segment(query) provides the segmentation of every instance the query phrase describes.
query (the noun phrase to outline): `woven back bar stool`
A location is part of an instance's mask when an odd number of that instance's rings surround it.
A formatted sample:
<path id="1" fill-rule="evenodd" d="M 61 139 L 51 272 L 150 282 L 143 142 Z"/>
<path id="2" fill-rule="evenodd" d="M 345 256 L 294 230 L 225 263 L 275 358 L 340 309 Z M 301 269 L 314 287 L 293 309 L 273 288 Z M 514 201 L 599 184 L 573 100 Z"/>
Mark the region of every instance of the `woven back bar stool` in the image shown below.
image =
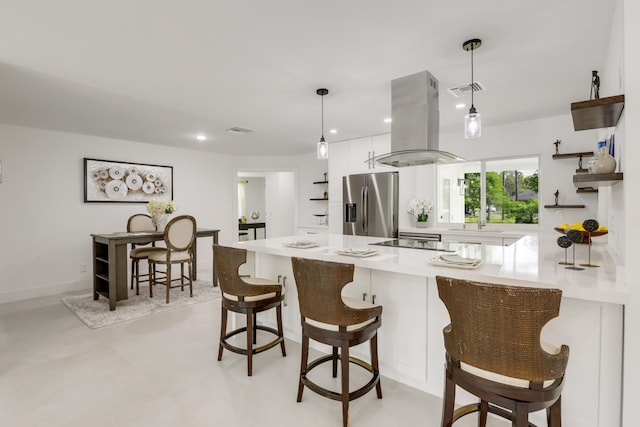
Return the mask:
<path id="1" fill-rule="evenodd" d="M 253 355 L 261 352 L 280 344 L 282 355 L 286 356 L 282 322 L 282 302 L 284 298 L 281 285 L 270 280 L 240 276 L 238 272 L 240 266 L 246 263 L 247 250 L 222 246 L 213 244 L 214 260 L 222 294 L 222 315 L 218 357 L 218 361 L 222 360 L 223 349 L 247 356 L 247 374 L 252 377 Z M 277 329 L 257 324 L 256 320 L 258 312 L 276 308 L 276 315 Z M 246 326 L 227 332 L 227 323 L 228 311 L 239 313 L 246 315 Z M 257 339 L 257 334 L 259 330 L 273 334 L 276 338 L 267 344 L 256 347 Z M 241 348 L 232 344 L 228 339 L 240 333 L 246 333 L 246 348 Z"/>
<path id="2" fill-rule="evenodd" d="M 561 427 L 561 395 L 569 353 L 569 349 L 565 344 L 558 348 L 540 341 L 541 330 L 548 321 L 558 316 L 562 292 L 557 289 L 548 289 L 510 286 L 469 281 L 437 276 L 438 293 L 449 313 L 450 323 L 443 330 L 446 353 L 446 372 L 443 407 L 442 427 L 450 427 L 458 418 L 473 412 L 479 412 L 479 426 L 484 427 L 489 412 L 510 420 L 513 427 L 529 427 L 528 413 L 546 409 L 548 427 Z M 454 411 L 456 385 L 481 399 L 479 403 L 464 406 Z"/>
<path id="3" fill-rule="evenodd" d="M 382 398 L 379 370 L 377 343 L 377 331 L 381 324 L 382 307 L 351 298 L 343 298 L 341 294 L 342 288 L 353 280 L 354 265 L 298 258 L 293 257 L 292 261 L 293 269 L 298 295 L 301 316 L 302 336 L 302 352 L 297 401 L 301 402 L 303 391 L 305 386 L 322 396 L 342 402 L 344 427 L 348 426 L 348 414 L 349 402 L 364 395 L 375 387 L 378 399 Z M 329 361 L 333 362 L 333 378 L 337 377 L 337 363 L 340 359 L 341 389 L 338 393 L 321 386 L 310 379 L 307 374 L 317 366 Z M 371 372 L 371 379 L 357 390 L 349 391 L 349 366 L 351 362 Z M 332 353 L 321 357 L 309 363 L 309 339 L 332 346 Z M 349 356 L 350 347 L 363 343 L 370 341 L 371 363 Z"/>

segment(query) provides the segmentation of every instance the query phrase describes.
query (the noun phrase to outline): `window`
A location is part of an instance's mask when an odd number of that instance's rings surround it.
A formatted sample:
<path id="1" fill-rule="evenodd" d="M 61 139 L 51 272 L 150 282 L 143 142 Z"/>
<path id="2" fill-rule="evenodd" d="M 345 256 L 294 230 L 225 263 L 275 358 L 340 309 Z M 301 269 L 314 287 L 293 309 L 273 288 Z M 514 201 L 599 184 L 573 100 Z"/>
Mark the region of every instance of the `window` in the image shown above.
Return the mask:
<path id="1" fill-rule="evenodd" d="M 487 223 L 510 224 L 538 224 L 538 189 L 539 161 L 538 157 L 487 160 L 443 165 L 438 165 L 438 214 L 439 222 L 448 223 L 478 223 L 479 219 Z"/>

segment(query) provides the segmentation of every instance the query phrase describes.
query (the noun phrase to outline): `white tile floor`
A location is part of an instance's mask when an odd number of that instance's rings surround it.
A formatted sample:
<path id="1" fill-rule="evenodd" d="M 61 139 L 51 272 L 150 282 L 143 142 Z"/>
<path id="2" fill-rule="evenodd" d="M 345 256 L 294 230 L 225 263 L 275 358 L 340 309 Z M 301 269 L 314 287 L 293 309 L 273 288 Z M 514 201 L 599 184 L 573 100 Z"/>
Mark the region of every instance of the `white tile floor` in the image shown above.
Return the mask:
<path id="1" fill-rule="evenodd" d="M 220 301 L 211 301 L 154 315 L 127 323 L 91 331 L 54 296 L 0 305 L 0 426 L 22 427 L 27 426 L 155 426 L 342 426 L 340 403 L 322 397 L 306 389 L 301 403 L 296 402 L 300 347 L 296 342 L 287 341 L 287 357 L 283 358 L 278 347 L 255 356 L 253 377 L 246 377 L 246 357 L 225 351 L 222 362 L 216 361 L 220 318 Z M 374 391 L 352 402 L 350 408 L 350 426 L 440 426 L 441 399 L 383 377 L 383 399 L 378 401 Z M 475 425 L 475 420 L 468 417 L 455 425 L 461 427 Z"/>

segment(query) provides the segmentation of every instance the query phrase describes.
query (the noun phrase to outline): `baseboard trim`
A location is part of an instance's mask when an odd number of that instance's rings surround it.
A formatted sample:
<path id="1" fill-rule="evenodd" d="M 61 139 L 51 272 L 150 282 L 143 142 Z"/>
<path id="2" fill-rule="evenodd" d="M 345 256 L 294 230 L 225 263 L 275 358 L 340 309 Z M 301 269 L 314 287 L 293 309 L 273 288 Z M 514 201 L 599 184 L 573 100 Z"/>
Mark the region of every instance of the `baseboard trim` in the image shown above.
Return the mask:
<path id="1" fill-rule="evenodd" d="M 23 289 L 0 292 L 0 303 L 7 303 L 54 295 L 64 294 L 64 293 L 73 291 L 86 290 L 89 292 L 92 290 L 92 283 L 90 279 L 78 281 L 59 283 Z"/>

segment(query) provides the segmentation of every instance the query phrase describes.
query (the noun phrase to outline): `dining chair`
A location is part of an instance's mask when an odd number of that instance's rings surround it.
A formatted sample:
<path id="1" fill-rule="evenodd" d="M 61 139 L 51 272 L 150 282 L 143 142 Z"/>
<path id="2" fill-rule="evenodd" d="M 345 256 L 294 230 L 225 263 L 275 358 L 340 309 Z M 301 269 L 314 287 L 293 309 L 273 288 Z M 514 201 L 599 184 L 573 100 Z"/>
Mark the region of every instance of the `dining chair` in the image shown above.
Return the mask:
<path id="1" fill-rule="evenodd" d="M 218 361 L 222 361 L 223 349 L 247 356 L 247 370 L 248 376 L 252 376 L 253 356 L 280 344 L 282 356 L 286 356 L 282 319 L 282 304 L 284 297 L 282 285 L 267 279 L 253 278 L 239 275 L 239 269 L 241 265 L 246 263 L 247 250 L 213 244 L 215 265 L 222 294 L 221 307 L 221 325 L 218 356 Z M 277 329 L 257 324 L 257 313 L 272 309 L 276 308 L 276 317 Z M 227 332 L 228 311 L 244 314 L 246 319 L 246 326 L 241 326 L 231 331 Z M 257 331 L 264 331 L 274 335 L 275 339 L 261 346 L 257 346 Z M 246 333 L 246 348 L 241 348 L 232 344 L 231 338 L 242 333 Z"/>
<path id="2" fill-rule="evenodd" d="M 187 278 L 191 297 L 193 296 L 193 247 L 195 243 L 196 225 L 196 221 L 194 217 L 187 215 L 182 215 L 176 217 L 169 221 L 164 230 L 164 240 L 166 247 L 162 252 L 153 253 L 148 256 L 149 266 L 149 287 L 150 297 L 153 297 L 153 286 L 159 284 L 166 286 L 166 303 L 170 303 L 170 288 L 180 287 L 184 292 L 185 280 Z M 156 265 L 166 265 L 166 271 L 164 279 L 156 277 Z M 171 267 L 175 264 L 180 264 L 180 279 L 172 279 L 172 274 Z M 184 267 L 187 263 L 188 271 L 188 275 L 185 277 Z M 175 280 L 179 280 L 179 284 L 171 285 Z"/>
<path id="3" fill-rule="evenodd" d="M 479 412 L 478 427 L 486 426 L 488 412 L 510 420 L 513 427 L 529 427 L 528 413 L 546 409 L 548 427 L 561 427 L 561 395 L 570 348 L 564 345 L 559 348 L 541 341 L 541 329 L 552 319 L 559 315 L 562 291 L 558 289 L 520 287 L 487 283 L 437 276 L 438 294 L 449 312 L 450 322 L 443 330 L 446 358 L 446 369 L 442 421 L 442 427 L 450 427 L 457 419 L 474 412 Z M 463 406 L 454 410 L 456 385 L 478 397 L 481 402 Z"/>
<path id="4" fill-rule="evenodd" d="M 164 248 L 156 247 L 154 241 L 139 243 L 131 243 L 131 249 L 129 255 L 131 262 L 131 289 L 133 289 L 135 282 L 136 291 L 136 295 L 139 295 L 139 283 L 149 281 L 149 274 L 140 274 L 140 260 L 147 260 L 150 254 L 161 252 L 165 250 Z M 136 214 L 129 217 L 127 224 L 127 232 L 154 232 L 155 228 L 149 215 L 143 214 Z"/>
<path id="5" fill-rule="evenodd" d="M 354 298 L 341 297 L 342 287 L 353 281 L 354 265 L 293 257 L 292 263 L 298 296 L 302 329 L 302 348 L 297 400 L 301 403 L 304 386 L 324 397 L 342 402 L 343 427 L 348 426 L 348 416 L 349 402 L 364 395 L 375 387 L 378 399 L 382 398 L 378 357 L 377 332 L 381 325 L 382 306 L 368 303 Z M 326 362 L 332 361 L 332 375 L 336 379 L 338 370 L 338 358 L 340 362 L 341 387 L 339 392 L 327 388 L 312 380 L 309 375 L 310 371 Z M 349 370 L 350 362 L 372 373 L 369 382 L 350 392 Z M 332 353 L 318 358 L 309 363 L 309 343 L 310 339 L 332 347 Z M 350 356 L 349 351 L 350 347 L 369 341 L 372 363 Z"/>

